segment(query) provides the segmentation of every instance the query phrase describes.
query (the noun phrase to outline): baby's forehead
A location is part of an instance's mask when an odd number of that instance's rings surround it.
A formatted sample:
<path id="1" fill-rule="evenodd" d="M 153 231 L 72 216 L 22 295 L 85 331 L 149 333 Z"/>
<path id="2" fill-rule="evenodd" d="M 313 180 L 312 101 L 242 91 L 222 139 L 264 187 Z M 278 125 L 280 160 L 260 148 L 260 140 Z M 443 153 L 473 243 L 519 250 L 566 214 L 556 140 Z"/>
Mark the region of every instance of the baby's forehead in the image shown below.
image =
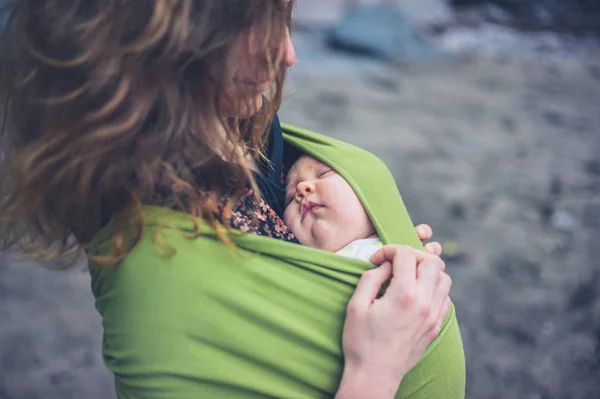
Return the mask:
<path id="1" fill-rule="evenodd" d="M 326 165 L 324 163 L 309 155 L 302 155 L 291 167 L 287 177 L 287 181 L 289 182 L 296 178 L 300 172 L 309 172 L 312 170 L 314 170 Z"/>

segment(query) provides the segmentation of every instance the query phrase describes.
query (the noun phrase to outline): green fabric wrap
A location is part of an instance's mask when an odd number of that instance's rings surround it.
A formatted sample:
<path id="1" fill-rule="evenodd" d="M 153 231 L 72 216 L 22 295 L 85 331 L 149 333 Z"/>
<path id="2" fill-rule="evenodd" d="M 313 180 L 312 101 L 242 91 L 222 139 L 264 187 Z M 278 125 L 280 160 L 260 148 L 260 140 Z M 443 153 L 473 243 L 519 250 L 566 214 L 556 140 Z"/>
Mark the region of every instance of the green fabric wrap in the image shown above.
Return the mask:
<path id="1" fill-rule="evenodd" d="M 113 267 L 92 270 L 92 288 L 104 326 L 103 354 L 106 365 L 114 373 L 117 395 L 121 399 L 254 398 L 326 398 L 335 395 L 343 369 L 341 338 L 346 306 L 362 273 L 372 267 L 370 263 L 262 236 L 240 235 L 233 237 L 238 250 L 233 250 L 217 239 L 205 222 L 199 238 L 190 239 L 181 234 L 193 234 L 193 224 L 189 216 L 160 207 L 144 207 L 145 229 L 141 241 L 127 258 Z M 422 248 L 390 172 L 378 158 L 363 150 L 330 138 L 290 126 L 284 126 L 285 141 L 330 165 L 349 182 L 364 205 L 384 243 L 397 243 Z M 453 307 L 437 339 L 431 344 L 418 364 L 403 380 L 397 397 L 463 399 L 465 392 L 465 367 L 463 347 Z M 112 238 L 110 223 L 94 240 L 90 254 L 105 254 Z"/>

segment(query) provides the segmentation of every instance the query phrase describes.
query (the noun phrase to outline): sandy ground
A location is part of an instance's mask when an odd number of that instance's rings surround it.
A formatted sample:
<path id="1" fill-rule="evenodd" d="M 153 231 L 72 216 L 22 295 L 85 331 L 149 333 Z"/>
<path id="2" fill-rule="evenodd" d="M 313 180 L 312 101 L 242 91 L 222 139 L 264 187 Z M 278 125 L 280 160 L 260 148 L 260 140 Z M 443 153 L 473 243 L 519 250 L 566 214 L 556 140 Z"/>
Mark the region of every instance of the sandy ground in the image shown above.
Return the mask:
<path id="1" fill-rule="evenodd" d="M 596 69 L 583 66 L 558 67 L 503 57 L 446 61 L 432 65 L 407 65 L 396 70 L 359 76 L 296 77 L 297 92 L 288 98 L 282 112 L 285 120 L 337 137 L 373 151 L 385 160 L 393 172 L 415 223 L 427 222 L 434 227 L 436 238 L 445 244 L 450 275 L 454 278 L 453 294 L 464 339 L 468 370 L 468 398 L 595 398 L 600 387 L 600 312 L 600 268 L 598 241 L 600 230 L 600 140 L 598 107 L 600 87 Z"/>
<path id="2" fill-rule="evenodd" d="M 406 63 L 393 68 L 332 53 L 312 43 L 310 33 L 297 33 L 299 60 L 290 77 L 281 114 L 282 120 L 333 136 L 371 150 L 386 161 L 395 176 L 414 222 L 432 224 L 436 238 L 445 244 L 448 269 L 454 280 L 453 292 L 467 355 L 469 398 L 596 398 L 600 389 L 600 260 L 600 128 L 600 69 L 594 55 L 577 62 L 543 62 L 506 55 L 452 57 L 433 63 Z M 100 358 L 101 324 L 95 312 L 84 262 L 67 271 L 50 271 L 0 254 L 0 399 L 114 398 L 111 376 L 104 369 Z"/>
<path id="3" fill-rule="evenodd" d="M 0 255 L 0 346 L 0 399 L 110 399 L 115 397 L 112 377 L 104 367 L 100 355 L 101 333 L 101 321 L 94 308 L 89 276 L 84 261 L 68 271 L 50 271 L 35 264 L 16 261 Z"/>

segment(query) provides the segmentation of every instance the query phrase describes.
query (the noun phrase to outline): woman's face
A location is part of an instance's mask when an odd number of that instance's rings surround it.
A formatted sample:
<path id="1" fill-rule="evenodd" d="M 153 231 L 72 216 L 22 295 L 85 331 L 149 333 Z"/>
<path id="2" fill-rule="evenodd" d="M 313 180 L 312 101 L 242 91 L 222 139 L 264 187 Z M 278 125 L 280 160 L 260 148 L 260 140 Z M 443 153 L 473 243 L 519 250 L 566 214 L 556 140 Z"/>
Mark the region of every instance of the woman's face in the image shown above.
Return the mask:
<path id="1" fill-rule="evenodd" d="M 282 46 L 276 34 L 271 40 L 273 43 L 265 46 L 263 33 L 253 32 L 243 35 L 238 42 L 235 63 L 236 70 L 231 84 L 227 89 L 228 98 L 236 99 L 235 109 L 231 109 L 227 112 L 242 119 L 251 117 L 262 109 L 263 93 L 273 89 L 274 79 L 273 68 L 288 68 L 295 64 L 296 57 L 295 50 L 291 39 L 289 27 L 285 26 L 282 29 L 284 37 Z M 280 65 L 269 66 L 268 58 L 265 52 L 272 48 L 270 58 L 275 61 L 280 53 Z"/>

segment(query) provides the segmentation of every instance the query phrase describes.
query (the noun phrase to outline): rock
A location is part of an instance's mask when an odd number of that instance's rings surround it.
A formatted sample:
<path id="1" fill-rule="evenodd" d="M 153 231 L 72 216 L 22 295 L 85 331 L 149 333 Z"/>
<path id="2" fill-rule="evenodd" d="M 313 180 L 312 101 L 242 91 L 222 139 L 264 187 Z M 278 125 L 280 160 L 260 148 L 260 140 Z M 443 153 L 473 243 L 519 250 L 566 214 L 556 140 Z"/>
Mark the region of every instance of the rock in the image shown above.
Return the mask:
<path id="1" fill-rule="evenodd" d="M 451 264 L 454 266 L 462 266 L 468 264 L 468 256 L 463 250 L 461 246 L 457 241 L 451 240 L 447 240 L 442 243 L 443 253 L 442 258 L 447 264 Z"/>
<path id="2" fill-rule="evenodd" d="M 35 341 L 29 334 L 22 334 L 14 333 L 3 338 L 0 346 L 3 350 L 0 354 L 0 369 L 12 372 L 25 372 L 39 368 L 43 366 L 44 361 L 37 352 L 30 350 L 34 347 Z"/>
<path id="3" fill-rule="evenodd" d="M 375 88 L 376 88 L 383 92 L 392 93 L 398 93 L 400 90 L 400 85 L 397 79 L 390 78 L 381 76 L 372 76 L 364 79 Z"/>
<path id="4" fill-rule="evenodd" d="M 326 106 L 330 106 L 336 108 L 342 108 L 347 106 L 349 101 L 347 97 L 343 93 L 333 92 L 322 92 L 318 97 L 318 101 L 322 103 L 322 104 Z"/>
<path id="5" fill-rule="evenodd" d="M 508 133 L 513 134 L 517 132 L 517 124 L 516 120 L 512 117 L 507 115 L 505 115 L 500 118 L 500 124 L 503 130 L 507 132 Z"/>
<path id="6" fill-rule="evenodd" d="M 596 273 L 591 279 L 582 282 L 571 294 L 569 300 L 569 309 L 591 309 L 593 305 L 598 299 L 598 290 L 600 286 L 600 273 Z"/>
<path id="7" fill-rule="evenodd" d="M 600 81 L 600 66 L 594 65 L 590 65 L 589 68 L 590 75 L 596 80 Z"/>
<path id="8" fill-rule="evenodd" d="M 50 326 L 45 326 L 45 327 L 41 329 L 40 334 L 43 340 L 46 341 L 50 341 L 54 340 L 55 336 L 55 334 L 53 328 Z"/>
<path id="9" fill-rule="evenodd" d="M 493 22 L 500 23 L 509 23 L 512 19 L 511 15 L 504 9 L 492 3 L 482 5 L 482 12 L 485 18 Z"/>
<path id="10" fill-rule="evenodd" d="M 600 229 L 600 204 L 590 203 L 592 204 L 586 204 L 583 208 L 583 214 L 582 221 L 584 225 L 593 229 Z M 594 184 L 593 188 L 591 189 L 589 194 L 591 198 L 598 198 L 600 193 L 600 189 L 598 184 Z"/>
<path id="11" fill-rule="evenodd" d="M 596 362 L 596 369 L 600 369 L 600 324 L 598 324 L 598 325 L 594 332 L 593 333 L 594 338 L 595 336 L 596 344 L 595 356 Z"/>
<path id="12" fill-rule="evenodd" d="M 507 317 L 502 314 L 492 314 L 486 316 L 486 325 L 494 335 L 508 337 L 513 342 L 520 346 L 520 345 L 527 346 L 531 346 L 535 345 L 536 339 L 536 331 L 530 326 L 518 323 L 511 317 Z"/>
<path id="13" fill-rule="evenodd" d="M 552 215 L 552 219 L 551 221 L 553 226 L 558 229 L 563 230 L 572 230 L 574 226 L 575 222 L 575 218 L 571 213 L 567 211 L 558 210 Z"/>
<path id="14" fill-rule="evenodd" d="M 361 55 L 393 61 L 404 60 L 438 59 L 442 54 L 431 44 L 427 41 L 416 24 L 397 5 L 387 3 L 379 4 L 360 4 L 347 10 L 340 23 L 327 31 L 325 38 L 328 45 L 332 48 L 346 51 Z"/>
<path id="15" fill-rule="evenodd" d="M 562 179 L 558 176 L 553 176 L 550 183 L 549 194 L 555 199 L 557 199 L 562 195 L 563 191 L 563 186 Z"/>
<path id="16" fill-rule="evenodd" d="M 460 219 L 464 220 L 466 217 L 466 211 L 464 205 L 458 202 L 457 202 L 450 204 L 448 212 L 450 216 L 456 219 Z"/>
<path id="17" fill-rule="evenodd" d="M 537 263 L 526 259 L 516 254 L 508 254 L 508 253 L 501 256 L 494 261 L 492 267 L 500 278 L 506 282 L 527 284 L 529 285 L 539 283 L 541 276 L 541 266 Z"/>
<path id="18" fill-rule="evenodd" d="M 544 118 L 550 125 L 560 127 L 564 125 L 564 116 L 559 112 L 553 110 L 549 110 L 545 112 L 544 112 L 543 116 Z"/>
<path id="19" fill-rule="evenodd" d="M 75 377 L 68 371 L 63 370 L 59 371 L 51 372 L 48 376 L 48 378 L 50 382 L 53 386 L 64 385 L 74 381 Z"/>
<path id="20" fill-rule="evenodd" d="M 481 9 L 481 14 L 491 20 L 501 12 L 497 10 L 490 19 L 489 10 L 490 5 L 503 11 L 502 19 L 510 18 L 510 24 L 515 24 L 522 28 L 535 30 L 550 29 L 570 31 L 575 33 L 600 32 L 600 2 L 592 0 L 530 0 L 526 1 L 512 0 L 449 0 L 451 5 L 459 8 L 476 7 Z"/>
<path id="21" fill-rule="evenodd" d="M 587 174 L 595 177 L 600 176 L 600 161 L 593 159 L 595 160 L 589 160 L 584 163 L 584 169 L 586 173 Z"/>
<path id="22" fill-rule="evenodd" d="M 445 0 L 401 0 L 399 3 L 406 15 L 415 22 L 420 25 L 442 25 L 451 22 L 453 18 L 453 12 Z"/>
<path id="23" fill-rule="evenodd" d="M 341 13 L 344 7 L 345 0 L 330 0 L 326 1 L 320 0 L 303 0 L 295 2 L 295 9 L 293 15 L 294 30 L 297 30 L 298 26 L 305 28 L 311 28 L 317 26 L 330 26 L 338 21 Z"/>
<path id="24" fill-rule="evenodd" d="M 528 155 L 529 152 L 526 147 L 520 146 L 516 149 L 515 156 L 519 159 L 525 159 Z"/>
<path id="25" fill-rule="evenodd" d="M 0 0 L 0 33 L 4 31 L 7 22 L 10 15 L 10 13 L 11 9 L 9 0 Z"/>
<path id="26" fill-rule="evenodd" d="M 540 201 L 540 202 L 537 207 L 541 218 L 542 222 L 546 224 L 550 222 L 555 211 L 555 208 L 554 201 L 546 200 L 544 201 Z"/>

